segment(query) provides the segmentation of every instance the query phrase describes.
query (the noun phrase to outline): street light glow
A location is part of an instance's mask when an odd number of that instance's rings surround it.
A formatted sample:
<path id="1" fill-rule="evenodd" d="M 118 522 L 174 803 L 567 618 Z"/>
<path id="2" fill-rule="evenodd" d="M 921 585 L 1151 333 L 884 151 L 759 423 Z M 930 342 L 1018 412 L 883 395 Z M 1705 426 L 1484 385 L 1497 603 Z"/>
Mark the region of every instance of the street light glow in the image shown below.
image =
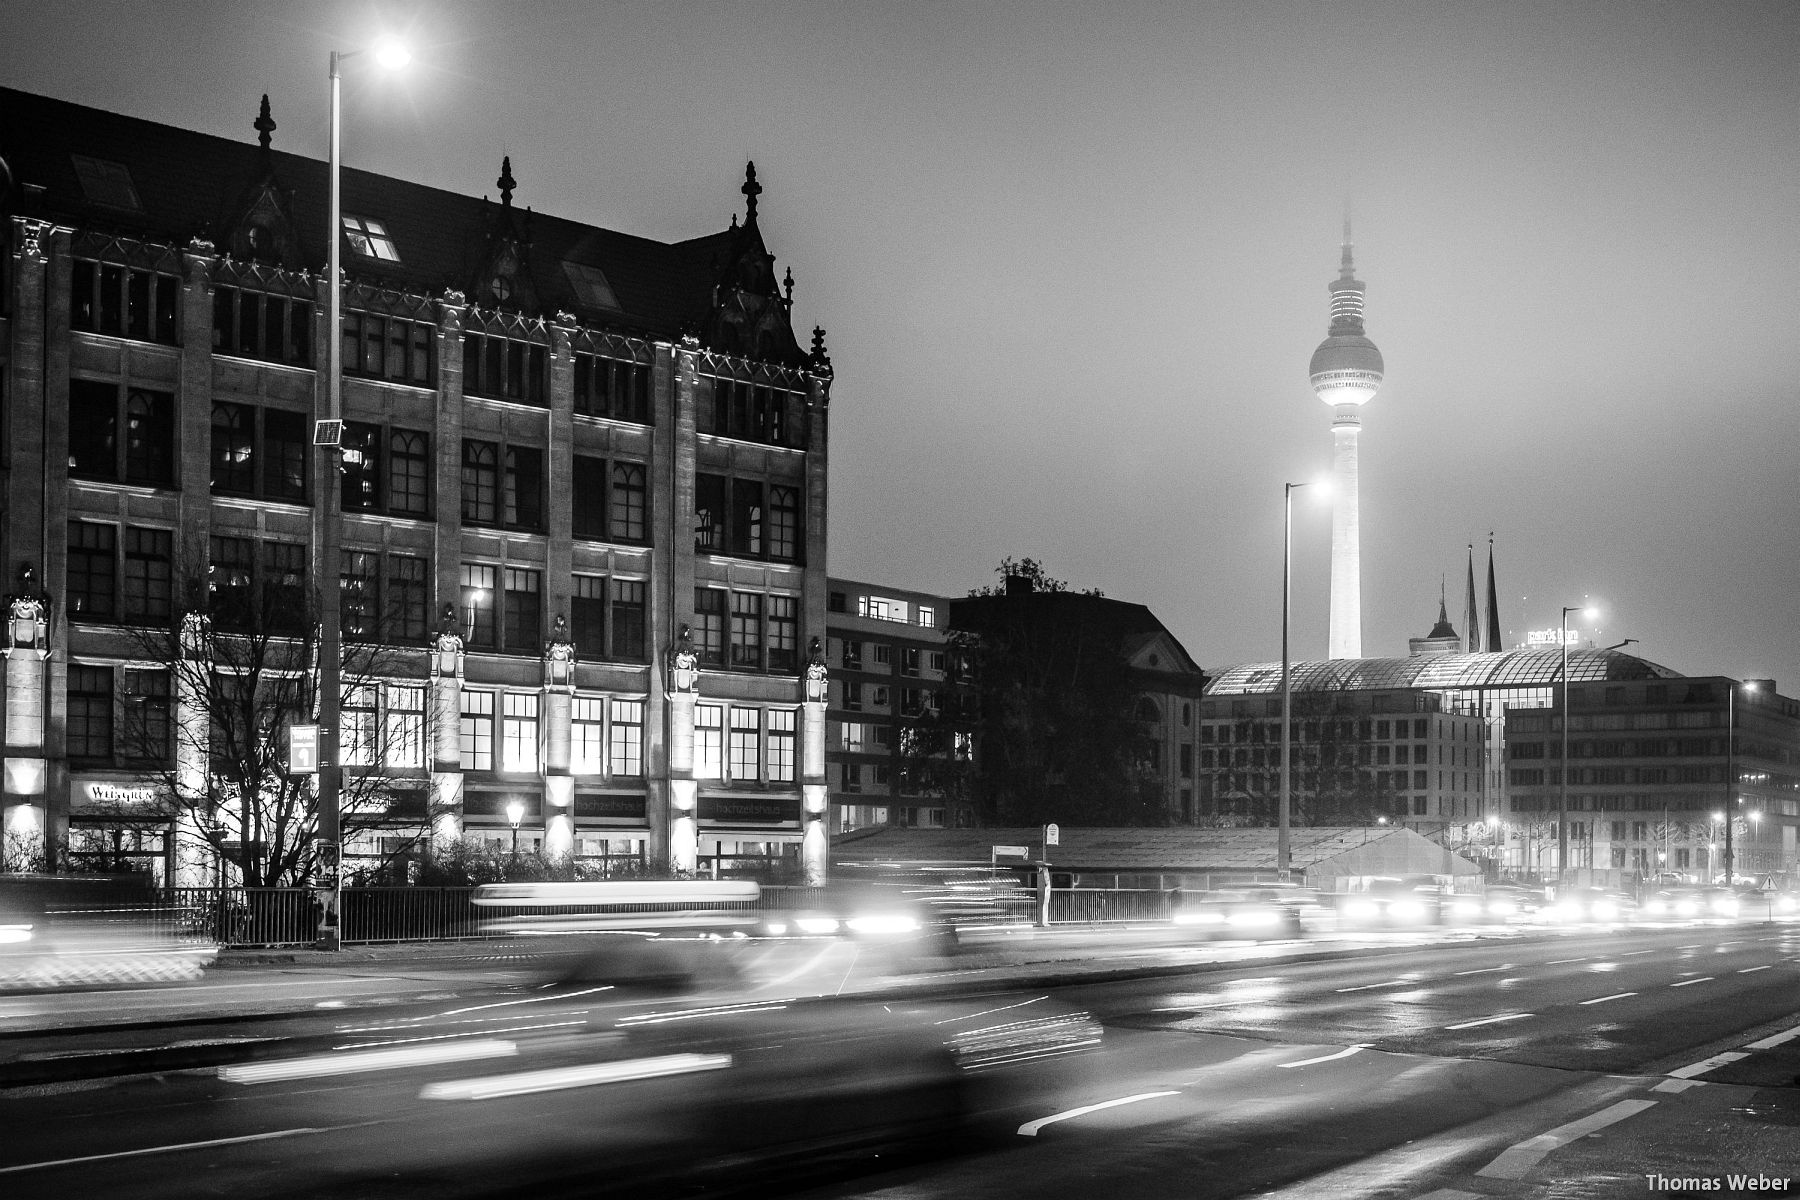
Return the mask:
<path id="1" fill-rule="evenodd" d="M 385 70 L 403 70 L 411 62 L 411 53 L 404 43 L 395 38 L 387 37 L 378 41 L 373 49 L 377 61 Z"/>

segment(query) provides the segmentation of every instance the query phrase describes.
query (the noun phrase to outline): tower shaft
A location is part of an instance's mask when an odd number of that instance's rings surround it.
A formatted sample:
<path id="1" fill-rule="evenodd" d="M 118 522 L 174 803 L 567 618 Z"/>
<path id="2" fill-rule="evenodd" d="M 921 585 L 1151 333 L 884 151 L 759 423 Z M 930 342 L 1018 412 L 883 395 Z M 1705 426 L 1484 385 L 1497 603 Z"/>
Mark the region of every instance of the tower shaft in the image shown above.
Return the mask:
<path id="1" fill-rule="evenodd" d="M 1333 424 L 1334 437 L 1332 550 L 1330 587 L 1329 658 L 1361 658 L 1360 581 L 1360 523 L 1358 485 L 1358 441 L 1361 421 L 1355 405 L 1340 406 Z"/>

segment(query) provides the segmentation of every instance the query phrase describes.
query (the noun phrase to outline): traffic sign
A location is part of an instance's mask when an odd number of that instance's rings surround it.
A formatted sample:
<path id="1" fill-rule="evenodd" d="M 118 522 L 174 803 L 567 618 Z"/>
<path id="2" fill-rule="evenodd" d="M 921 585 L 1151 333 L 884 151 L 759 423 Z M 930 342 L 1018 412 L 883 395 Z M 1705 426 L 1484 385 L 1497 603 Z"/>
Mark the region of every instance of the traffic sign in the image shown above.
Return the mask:
<path id="1" fill-rule="evenodd" d="M 319 725 L 289 725 L 289 757 L 288 768 L 290 774 L 317 774 L 319 770 Z"/>
<path id="2" fill-rule="evenodd" d="M 1044 844 L 1047 846 L 1054 846 L 1059 845 L 1059 829 L 1058 825 L 1054 823 L 1044 825 Z"/>

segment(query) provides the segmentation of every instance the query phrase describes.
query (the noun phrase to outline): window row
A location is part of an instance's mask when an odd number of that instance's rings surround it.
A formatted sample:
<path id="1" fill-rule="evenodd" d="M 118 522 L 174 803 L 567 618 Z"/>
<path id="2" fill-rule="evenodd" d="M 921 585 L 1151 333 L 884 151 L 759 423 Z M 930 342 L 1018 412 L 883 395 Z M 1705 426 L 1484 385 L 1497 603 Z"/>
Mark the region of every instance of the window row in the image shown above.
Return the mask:
<path id="1" fill-rule="evenodd" d="M 841 665 L 848 670 L 894 671 L 904 677 L 921 677 L 926 669 L 939 677 L 945 673 L 947 662 L 946 652 L 906 646 L 896 647 L 888 642 L 876 642 L 871 645 L 869 660 L 873 668 L 865 668 L 864 642 L 846 639 L 841 646 Z"/>
<path id="2" fill-rule="evenodd" d="M 763 481 L 701 472 L 695 478 L 695 551 L 790 562 L 802 561 L 801 495 L 797 487 L 767 484 Z"/>
<path id="3" fill-rule="evenodd" d="M 305 413 L 219 401 L 213 405 L 211 424 L 211 489 L 216 493 L 260 497 L 305 503 L 309 493 L 310 419 Z"/>
<path id="4" fill-rule="evenodd" d="M 216 286 L 213 291 L 213 316 L 212 345 L 215 353 L 309 368 L 315 367 L 312 348 L 314 308 L 310 301 L 249 291 L 227 286 Z"/>
<path id="5" fill-rule="evenodd" d="M 461 467 L 461 516 L 465 522 L 540 531 L 545 528 L 545 491 L 544 452 L 541 448 L 512 445 L 474 439 L 464 439 Z"/>
<path id="6" fill-rule="evenodd" d="M 547 403 L 547 378 L 548 346 L 480 333 L 464 333 L 463 338 L 463 391 L 468 395 L 516 401 L 542 407 Z"/>
<path id="7" fill-rule="evenodd" d="M 172 754 L 170 677 L 167 670 L 119 668 L 71 663 L 68 669 L 67 692 L 66 750 L 69 758 L 87 765 L 127 762 L 167 764 Z"/>
<path id="8" fill-rule="evenodd" d="M 798 670 L 799 600 L 796 596 L 698 587 L 695 592 L 695 623 L 691 630 L 701 665 L 751 671 L 790 673 Z"/>
<path id="9" fill-rule="evenodd" d="M 648 540 L 650 525 L 648 479 L 645 465 L 635 462 L 605 459 L 578 454 L 574 456 L 572 478 L 572 532 L 576 537 L 642 544 Z"/>
<path id="10" fill-rule="evenodd" d="M 645 424 L 650 422 L 650 396 L 651 370 L 650 365 L 577 352 L 574 357 L 573 408 L 579 414 L 608 417 Z"/>
<path id="11" fill-rule="evenodd" d="M 71 329 L 168 344 L 179 343 L 178 304 L 180 280 L 172 274 L 77 258 L 72 264 L 70 308 Z"/>
<path id="12" fill-rule="evenodd" d="M 79 477 L 154 486 L 174 483 L 175 405 L 172 393 L 74 378 L 70 382 L 69 473 Z"/>
<path id="13" fill-rule="evenodd" d="M 209 538 L 208 594 L 210 614 L 217 628 L 233 631 L 263 631 L 297 635 L 306 628 L 311 610 L 308 549 L 305 543 L 215 534 Z"/>
<path id="14" fill-rule="evenodd" d="M 346 511 L 385 512 L 396 515 L 430 516 L 430 437 L 424 432 L 346 421 L 341 441 L 341 504 Z"/>
<path id="15" fill-rule="evenodd" d="M 460 766 L 464 771 L 536 772 L 541 769 L 540 713 L 541 696 L 534 692 L 503 692 L 463 689 L 460 700 Z M 644 775 L 645 701 L 577 695 L 571 702 L 571 772 L 577 775 L 640 778 Z"/>
<path id="16" fill-rule="evenodd" d="M 791 782 L 795 779 L 796 729 L 796 710 L 698 704 L 694 711 L 694 770 L 696 778 L 721 780 L 740 783 Z"/>
<path id="17" fill-rule="evenodd" d="M 173 614 L 173 533 L 169 530 L 84 521 L 69 522 L 66 586 L 68 612 L 75 620 L 165 623 Z"/>
<path id="18" fill-rule="evenodd" d="M 797 393 L 760 384 L 726 378 L 713 378 L 710 407 L 703 403 L 697 415 L 697 427 L 700 431 L 776 445 L 799 445 L 803 424 L 800 419 L 804 397 Z"/>

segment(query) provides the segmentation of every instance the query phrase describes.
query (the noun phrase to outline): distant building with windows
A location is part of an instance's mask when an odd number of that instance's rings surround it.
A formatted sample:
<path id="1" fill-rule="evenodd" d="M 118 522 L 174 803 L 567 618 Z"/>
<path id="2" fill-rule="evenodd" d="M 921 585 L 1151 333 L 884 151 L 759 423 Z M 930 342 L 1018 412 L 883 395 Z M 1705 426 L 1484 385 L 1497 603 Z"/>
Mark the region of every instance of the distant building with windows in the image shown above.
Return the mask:
<path id="1" fill-rule="evenodd" d="M 934 710 L 947 675 L 947 638 L 950 603 L 946 597 L 835 578 L 827 582 L 828 663 L 831 677 L 826 756 L 833 833 L 871 826 L 936 827 L 947 823 L 944 798 L 908 794 L 900 759 L 908 727 Z"/>
<path id="2" fill-rule="evenodd" d="M 159 807 L 155 782 L 174 751 L 126 749 L 123 728 L 189 728 L 195 699 L 172 692 L 168 671 L 136 654 L 130 629 L 170 625 L 189 598 L 220 620 L 255 596 L 285 593 L 298 614 L 316 594 L 321 466 L 313 424 L 326 414 L 326 345 L 342 337 L 344 427 L 337 465 L 345 637 L 377 637 L 395 648 L 393 673 L 344 696 L 344 745 L 363 745 L 350 770 L 387 772 L 399 786 L 382 830 L 345 849 L 354 862 L 432 830 L 507 840 L 517 804 L 521 845 L 584 858 L 724 871 L 782 864 L 824 869 L 824 699 L 807 700 L 808 645 L 826 635 L 826 413 L 833 374 L 820 329 L 803 350 L 791 327 L 793 276 L 779 284 L 758 224 L 755 166 L 746 172 L 742 223 L 671 245 L 528 210 L 508 159 L 493 202 L 350 169 L 342 172 L 345 279 L 342 332 L 326 329 L 327 166 L 273 148 L 271 109 L 244 112 L 258 139 L 236 142 L 3 88 L 0 92 L 0 407 L 5 467 L 0 551 L 14 622 L 7 640 L 4 830 L 22 845 L 111 848 L 168 878 L 202 879 L 177 853 L 184 830 Z"/>

